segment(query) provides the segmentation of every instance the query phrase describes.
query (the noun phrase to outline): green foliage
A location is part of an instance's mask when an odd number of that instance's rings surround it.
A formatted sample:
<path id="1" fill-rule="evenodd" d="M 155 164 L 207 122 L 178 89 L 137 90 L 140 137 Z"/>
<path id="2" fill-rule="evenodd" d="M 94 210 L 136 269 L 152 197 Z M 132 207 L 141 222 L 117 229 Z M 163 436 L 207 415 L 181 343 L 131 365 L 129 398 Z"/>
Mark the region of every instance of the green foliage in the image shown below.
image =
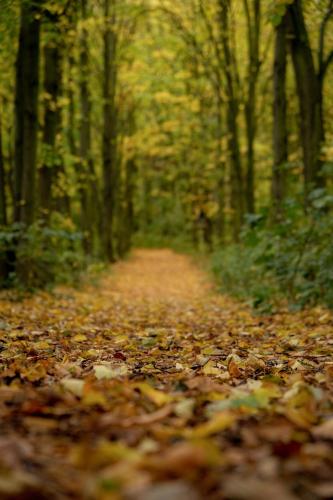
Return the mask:
<path id="1" fill-rule="evenodd" d="M 171 248 L 176 251 L 189 253 L 193 253 L 193 244 L 188 238 L 186 234 L 181 234 L 171 236 L 169 235 L 162 235 L 161 233 L 155 232 L 156 233 L 148 232 L 149 233 L 139 232 L 141 233 L 136 233 L 133 239 L 133 243 L 134 247 L 147 248 Z"/>
<path id="2" fill-rule="evenodd" d="M 19 224 L 14 224 L 0 230 L 0 258 L 2 279 L 1 286 L 23 286 L 31 289 L 59 283 L 72 282 L 78 279 L 85 266 L 85 261 L 82 250 L 82 235 L 69 225 L 67 221 L 59 217 L 55 217 L 51 225 L 45 226 L 38 222 L 27 228 Z"/>
<path id="3" fill-rule="evenodd" d="M 318 189 L 311 194 L 312 209 L 304 215 L 303 206 L 294 200 L 288 200 L 285 205 L 283 222 L 275 226 L 270 226 L 267 214 L 250 219 L 242 235 L 241 244 L 231 246 L 213 255 L 213 270 L 222 284 L 222 289 L 241 298 L 251 298 L 253 306 L 263 310 L 271 309 L 275 302 L 287 299 L 291 308 L 301 308 L 322 303 L 333 309 L 333 248 L 332 244 L 333 222 L 329 209 L 333 203 L 333 197 L 322 190 Z"/>
<path id="4" fill-rule="evenodd" d="M 271 0 L 269 4 L 268 11 L 268 17 L 273 26 L 277 26 L 280 24 L 283 17 L 286 11 L 288 5 L 292 4 L 294 0 Z"/>
<path id="5" fill-rule="evenodd" d="M 272 308 L 271 298 L 278 296 L 278 287 L 273 275 L 258 263 L 261 255 L 261 247 L 252 247 L 242 244 L 234 244 L 214 252 L 212 256 L 212 269 L 218 280 L 218 283 L 222 292 L 230 294 L 242 300 L 250 301 L 251 305 L 262 312 L 270 312 Z"/>

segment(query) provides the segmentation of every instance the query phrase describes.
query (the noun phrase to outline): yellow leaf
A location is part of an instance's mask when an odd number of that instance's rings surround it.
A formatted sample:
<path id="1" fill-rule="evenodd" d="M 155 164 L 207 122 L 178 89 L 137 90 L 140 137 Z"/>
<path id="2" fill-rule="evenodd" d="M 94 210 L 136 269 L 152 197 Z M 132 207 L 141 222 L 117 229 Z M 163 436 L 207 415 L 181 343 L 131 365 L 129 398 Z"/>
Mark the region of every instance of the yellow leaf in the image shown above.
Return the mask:
<path id="1" fill-rule="evenodd" d="M 86 335 L 82 334 L 77 334 L 73 337 L 73 341 L 79 342 L 83 342 L 87 340 L 87 339 Z"/>
<path id="2" fill-rule="evenodd" d="M 97 391 L 90 389 L 85 393 L 83 398 L 82 401 L 83 404 L 89 406 L 96 406 L 94 405 L 104 406 L 107 404 L 107 400 L 103 394 Z"/>
<path id="3" fill-rule="evenodd" d="M 32 382 L 38 381 L 45 377 L 47 373 L 45 368 L 43 364 L 41 363 L 35 363 L 37 364 L 31 366 L 30 368 L 22 369 L 21 371 L 21 375 L 28 379 L 31 383 Z"/>
<path id="4" fill-rule="evenodd" d="M 221 374 L 221 370 L 214 365 L 216 364 L 212 361 L 208 361 L 210 362 L 206 363 L 202 370 L 205 375 L 219 375 Z"/>
<path id="5" fill-rule="evenodd" d="M 199 438 L 204 438 L 222 431 L 232 426 L 235 420 L 235 416 L 229 412 L 220 412 L 215 415 L 211 420 L 198 426 L 193 429 L 188 429 L 184 432 L 186 437 Z"/>
<path id="6" fill-rule="evenodd" d="M 67 390 L 73 394 L 78 397 L 82 397 L 83 393 L 84 383 L 84 381 L 80 379 L 70 378 L 66 378 L 61 381 L 62 386 Z"/>
<path id="7" fill-rule="evenodd" d="M 290 390 L 285 393 L 283 399 L 286 403 L 286 407 L 283 409 L 283 413 L 288 417 L 290 421 L 303 428 L 309 428 L 312 424 L 316 422 L 316 401 L 313 393 L 308 385 L 301 381 L 302 382 L 296 382 Z"/>
<path id="8" fill-rule="evenodd" d="M 94 367 L 95 375 L 98 380 L 105 379 L 109 380 L 110 379 L 119 377 L 127 375 L 128 371 L 128 370 L 127 366 L 123 364 L 119 366 L 113 367 L 112 368 L 105 365 L 95 365 Z"/>
<path id="9" fill-rule="evenodd" d="M 142 394 L 143 394 L 154 403 L 158 406 L 162 406 L 172 401 L 173 398 L 170 395 L 163 392 L 155 389 L 147 383 L 143 382 L 142 382 L 135 384 L 135 387 L 139 389 Z"/>
<path id="10" fill-rule="evenodd" d="M 43 340 L 41 341 L 37 341 L 39 342 L 34 343 L 34 348 L 38 349 L 39 350 L 43 350 L 48 349 L 50 348 L 50 344 L 47 341 Z"/>

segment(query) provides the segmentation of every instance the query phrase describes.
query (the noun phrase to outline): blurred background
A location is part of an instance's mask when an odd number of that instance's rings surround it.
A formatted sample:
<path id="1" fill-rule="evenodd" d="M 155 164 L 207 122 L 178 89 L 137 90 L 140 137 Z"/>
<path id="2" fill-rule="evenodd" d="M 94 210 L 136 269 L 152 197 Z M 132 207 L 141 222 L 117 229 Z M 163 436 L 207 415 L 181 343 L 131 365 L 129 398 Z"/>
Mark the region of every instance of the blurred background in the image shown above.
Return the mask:
<path id="1" fill-rule="evenodd" d="M 124 257 L 132 247 L 170 247 L 206 255 L 222 289 L 249 300 L 255 307 L 271 311 L 276 301 L 286 300 L 295 308 L 321 303 L 333 306 L 332 186 L 333 150 L 333 1 L 329 0 L 0 0 L 0 286 L 34 288 L 76 280 L 90 270 Z"/>

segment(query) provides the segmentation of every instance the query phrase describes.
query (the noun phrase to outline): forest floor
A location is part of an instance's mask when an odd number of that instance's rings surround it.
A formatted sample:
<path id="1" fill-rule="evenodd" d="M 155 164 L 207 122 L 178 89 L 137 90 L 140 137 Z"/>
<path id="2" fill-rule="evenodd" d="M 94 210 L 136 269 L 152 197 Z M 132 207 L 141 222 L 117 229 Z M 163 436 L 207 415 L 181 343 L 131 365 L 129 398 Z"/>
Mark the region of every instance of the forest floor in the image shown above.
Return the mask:
<path id="1" fill-rule="evenodd" d="M 213 499 L 282 500 L 329 498 L 333 496 L 332 418 L 333 380 L 333 316 L 323 308 L 291 314 L 287 312 L 261 317 L 253 315 L 246 306 L 216 293 L 207 275 L 188 258 L 168 250 L 136 250 L 128 260 L 117 264 L 98 286 L 85 286 L 82 290 L 58 289 L 52 294 L 42 292 L 18 302 L 4 296 L 0 304 L 1 358 L 0 387 L 0 499 L 77 499 L 184 500 Z"/>

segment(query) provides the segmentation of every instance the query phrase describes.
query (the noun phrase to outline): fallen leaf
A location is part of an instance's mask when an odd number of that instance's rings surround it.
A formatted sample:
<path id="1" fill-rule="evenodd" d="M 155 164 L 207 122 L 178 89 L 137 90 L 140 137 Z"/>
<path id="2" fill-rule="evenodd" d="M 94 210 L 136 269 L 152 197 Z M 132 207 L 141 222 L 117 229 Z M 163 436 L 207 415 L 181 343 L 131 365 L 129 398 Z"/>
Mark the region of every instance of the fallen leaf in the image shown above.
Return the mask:
<path id="1" fill-rule="evenodd" d="M 71 378 L 65 378 L 61 381 L 61 385 L 67 390 L 73 394 L 78 397 L 82 397 L 83 393 L 84 385 L 84 381 L 79 379 Z"/>
<path id="2" fill-rule="evenodd" d="M 128 374 L 128 369 L 126 365 L 122 365 L 114 367 L 109 367 L 105 365 L 94 365 L 94 369 L 95 375 L 98 380 L 104 379 L 109 380 L 111 379 L 120 377 L 125 376 Z"/>
<path id="3" fill-rule="evenodd" d="M 236 419 L 232 413 L 226 412 L 220 412 L 215 415 L 208 421 L 191 429 L 186 429 L 183 434 L 187 437 L 196 438 L 204 438 L 211 435 L 218 433 L 232 426 Z"/>
<path id="4" fill-rule="evenodd" d="M 73 341 L 78 342 L 83 342 L 87 340 L 87 336 L 83 334 L 77 334 L 73 337 Z"/>
<path id="5" fill-rule="evenodd" d="M 236 362 L 232 359 L 231 358 L 228 364 L 228 371 L 231 377 L 236 378 L 240 377 L 241 376 L 241 372 Z"/>
<path id="6" fill-rule="evenodd" d="M 174 399 L 170 395 L 156 389 L 151 386 L 148 383 L 142 382 L 134 384 L 136 385 L 133 386 L 141 391 L 140 392 L 150 399 L 150 400 L 158 406 L 162 406 L 165 404 L 169 403 Z"/>

